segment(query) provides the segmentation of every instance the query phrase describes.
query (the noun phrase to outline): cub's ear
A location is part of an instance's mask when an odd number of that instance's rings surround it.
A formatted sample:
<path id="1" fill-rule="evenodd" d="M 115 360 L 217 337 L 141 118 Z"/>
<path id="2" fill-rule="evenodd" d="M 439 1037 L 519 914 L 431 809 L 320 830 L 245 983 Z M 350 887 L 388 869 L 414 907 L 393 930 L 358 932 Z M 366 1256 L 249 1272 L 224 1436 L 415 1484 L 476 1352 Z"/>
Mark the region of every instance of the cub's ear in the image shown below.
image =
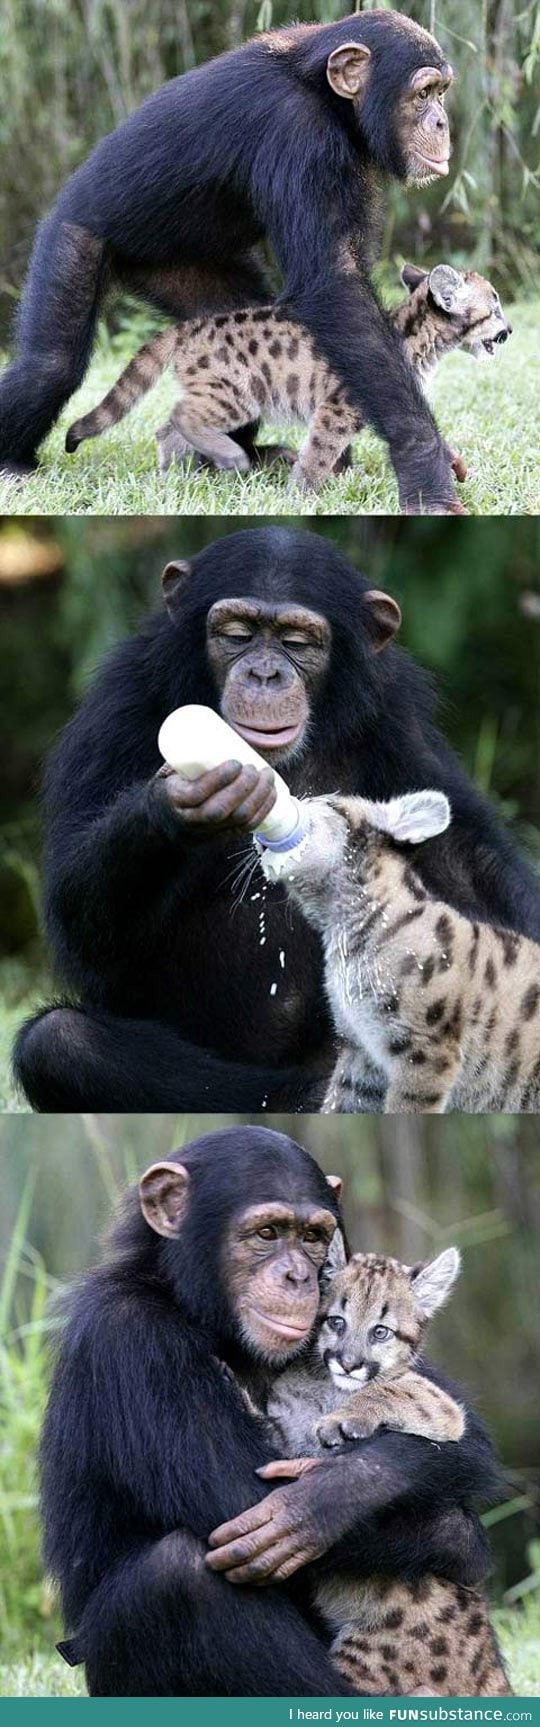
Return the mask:
<path id="1" fill-rule="evenodd" d="M 466 284 L 462 275 L 452 267 L 448 265 L 437 265 L 429 274 L 429 289 L 437 305 L 448 314 L 456 314 L 462 310 L 467 291 Z"/>
<path id="2" fill-rule="evenodd" d="M 412 294 L 421 283 L 426 281 L 428 276 L 428 272 L 412 264 L 403 264 L 400 274 L 402 283 L 409 291 Z"/>
<path id="3" fill-rule="evenodd" d="M 167 564 L 162 573 L 161 582 L 163 596 L 166 609 L 170 616 L 174 617 L 178 604 L 184 593 L 192 574 L 192 567 L 189 561 L 175 560 Z"/>
<path id="4" fill-rule="evenodd" d="M 338 47 L 329 56 L 326 68 L 327 79 L 334 93 L 343 98 L 357 101 L 363 96 L 367 82 L 371 57 L 370 49 L 362 43 L 349 42 Z"/>
<path id="5" fill-rule="evenodd" d="M 347 1261 L 342 1230 L 337 1226 L 329 1247 L 326 1261 L 320 1276 L 320 1288 L 323 1293 L 329 1288 L 333 1280 L 346 1267 Z"/>
<path id="6" fill-rule="evenodd" d="M 384 803 L 372 803 L 368 800 L 361 800 L 366 819 L 378 830 L 389 834 L 400 843 L 420 843 L 444 831 L 451 821 L 451 809 L 447 797 L 441 792 L 426 790 L 421 792 L 408 794 L 391 799 Z"/>
<path id="7" fill-rule="evenodd" d="M 454 1283 L 460 1272 L 461 1258 L 457 1248 L 452 1247 L 442 1252 L 434 1261 L 425 1265 L 413 1268 L 409 1275 L 415 1302 L 427 1319 L 438 1309 L 445 1304 Z"/>
<path id="8" fill-rule="evenodd" d="M 397 601 L 391 596 L 379 590 L 369 590 L 362 595 L 363 616 L 373 653 L 379 653 L 390 643 L 400 627 L 402 619 L 401 610 Z"/>
<path id="9" fill-rule="evenodd" d="M 189 1192 L 189 1173 L 182 1164 L 171 1161 L 163 1161 L 148 1168 L 141 1178 L 139 1184 L 139 1195 L 141 1210 L 146 1221 L 155 1232 L 166 1237 L 176 1237 L 179 1233 L 187 1211 Z"/>

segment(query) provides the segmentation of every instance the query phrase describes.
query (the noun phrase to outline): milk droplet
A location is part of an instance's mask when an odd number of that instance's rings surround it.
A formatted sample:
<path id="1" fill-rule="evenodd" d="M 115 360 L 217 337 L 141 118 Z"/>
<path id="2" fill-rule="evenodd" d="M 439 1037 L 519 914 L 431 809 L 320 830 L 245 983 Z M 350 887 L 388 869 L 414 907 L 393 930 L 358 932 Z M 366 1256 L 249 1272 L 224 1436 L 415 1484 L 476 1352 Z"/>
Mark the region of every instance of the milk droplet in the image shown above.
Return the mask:
<path id="1" fill-rule="evenodd" d="M 285 951 L 280 949 L 279 958 L 280 964 L 283 971 L 285 968 Z"/>
<path id="2" fill-rule="evenodd" d="M 270 992 L 269 992 L 271 996 L 275 996 L 277 992 L 277 983 L 273 982 L 270 988 Z"/>

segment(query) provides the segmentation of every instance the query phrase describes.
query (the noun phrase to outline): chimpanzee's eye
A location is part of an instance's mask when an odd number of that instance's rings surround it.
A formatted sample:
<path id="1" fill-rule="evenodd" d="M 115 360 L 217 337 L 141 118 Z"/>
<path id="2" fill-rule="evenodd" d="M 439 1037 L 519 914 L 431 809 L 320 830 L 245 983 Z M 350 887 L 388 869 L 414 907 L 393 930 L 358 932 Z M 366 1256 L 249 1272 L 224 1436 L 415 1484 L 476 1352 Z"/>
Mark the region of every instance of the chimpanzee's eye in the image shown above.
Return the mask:
<path id="1" fill-rule="evenodd" d="M 342 1334 L 345 1330 L 346 1324 L 344 1317 L 340 1315 L 329 1315 L 326 1319 L 326 1323 L 330 1329 L 334 1331 L 338 1334 Z"/>
<path id="2" fill-rule="evenodd" d="M 267 1224 L 261 1227 L 257 1232 L 259 1237 L 264 1240 L 270 1240 L 277 1239 L 278 1235 L 278 1230 L 276 1225 Z"/>
<path id="3" fill-rule="evenodd" d="M 308 1226 L 303 1232 L 303 1239 L 307 1242 L 319 1242 L 322 1238 L 322 1232 L 319 1226 Z"/>
<path id="4" fill-rule="evenodd" d="M 389 1328 L 383 1325 L 376 1325 L 370 1329 L 370 1340 L 376 1342 L 381 1342 L 387 1339 L 392 1334 Z"/>
<path id="5" fill-rule="evenodd" d="M 229 640 L 248 640 L 252 639 L 254 632 L 250 625 L 239 620 L 232 620 L 231 622 L 222 626 L 221 634 Z"/>
<path id="6" fill-rule="evenodd" d="M 299 631 L 295 632 L 291 631 L 281 637 L 282 641 L 284 647 L 305 646 L 309 645 L 310 638 L 304 633 Z"/>

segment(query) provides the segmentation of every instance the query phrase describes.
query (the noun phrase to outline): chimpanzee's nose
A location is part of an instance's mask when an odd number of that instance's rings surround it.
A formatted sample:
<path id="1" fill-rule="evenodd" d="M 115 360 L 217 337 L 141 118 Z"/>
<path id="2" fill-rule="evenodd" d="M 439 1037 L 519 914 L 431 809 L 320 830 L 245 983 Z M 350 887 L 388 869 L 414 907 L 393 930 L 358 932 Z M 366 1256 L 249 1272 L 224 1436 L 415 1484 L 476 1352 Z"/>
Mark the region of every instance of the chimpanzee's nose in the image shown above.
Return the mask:
<path id="1" fill-rule="evenodd" d="M 249 667 L 249 677 L 259 684 L 264 685 L 269 683 L 275 680 L 279 680 L 281 675 L 279 666 L 271 666 L 267 667 L 253 666 Z"/>
<path id="2" fill-rule="evenodd" d="M 286 1280 L 291 1282 L 295 1287 L 305 1283 L 309 1280 L 311 1274 L 309 1266 L 299 1261 L 286 1266 Z"/>

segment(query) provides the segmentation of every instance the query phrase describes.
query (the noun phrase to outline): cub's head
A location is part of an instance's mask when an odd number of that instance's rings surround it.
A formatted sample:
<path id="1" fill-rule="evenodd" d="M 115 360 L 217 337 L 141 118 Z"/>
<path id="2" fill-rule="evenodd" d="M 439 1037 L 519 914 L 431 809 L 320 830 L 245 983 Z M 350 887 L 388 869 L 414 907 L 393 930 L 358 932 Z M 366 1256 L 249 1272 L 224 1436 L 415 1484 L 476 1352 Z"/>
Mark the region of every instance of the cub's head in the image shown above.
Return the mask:
<path id="1" fill-rule="evenodd" d="M 472 270 L 458 270 L 447 264 L 439 264 L 428 272 L 411 265 L 404 265 L 401 274 L 402 281 L 409 291 L 412 301 L 416 298 L 419 307 L 424 302 L 446 316 L 455 327 L 456 344 L 466 348 L 475 358 L 486 359 L 493 356 L 496 346 L 505 343 L 512 330 L 503 312 L 498 293 L 489 281 Z"/>
<path id="2" fill-rule="evenodd" d="M 350 886 L 361 892 L 364 881 L 371 876 L 373 865 L 381 862 L 385 847 L 395 848 L 391 842 L 407 845 L 420 843 L 443 832 L 451 821 L 450 805 L 444 793 L 428 789 L 377 803 L 360 797 L 329 796 L 299 800 L 304 839 L 299 846 L 280 856 L 280 878 L 298 898 L 306 915 L 318 927 L 327 927 L 330 919 L 339 917 L 341 891 L 350 900 Z M 261 866 L 269 881 L 275 880 L 274 854 L 270 853 L 268 865 L 262 847 Z"/>
<path id="3" fill-rule="evenodd" d="M 373 1254 L 360 1254 L 352 1257 L 345 1268 L 332 1279 L 324 1299 L 324 1315 L 318 1339 L 318 1350 L 335 1383 L 344 1391 L 353 1391 L 376 1377 L 396 1378 L 414 1363 L 427 1321 L 446 1301 L 460 1269 L 460 1256 L 456 1247 L 450 1247 L 429 1263 L 411 1268 L 392 1258 Z"/>

